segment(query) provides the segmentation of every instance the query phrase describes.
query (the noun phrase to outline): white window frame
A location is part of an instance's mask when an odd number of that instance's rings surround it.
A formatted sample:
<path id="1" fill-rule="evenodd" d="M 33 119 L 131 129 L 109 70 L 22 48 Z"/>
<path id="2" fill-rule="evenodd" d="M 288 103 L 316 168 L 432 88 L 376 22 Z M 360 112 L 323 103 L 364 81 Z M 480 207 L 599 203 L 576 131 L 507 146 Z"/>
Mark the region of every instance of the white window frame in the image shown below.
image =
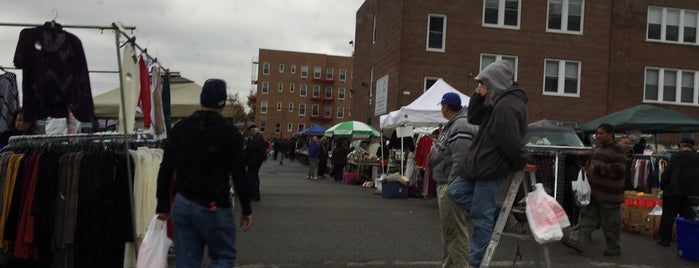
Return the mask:
<path id="1" fill-rule="evenodd" d="M 344 107 L 340 106 L 338 106 L 337 109 L 337 113 L 336 118 L 339 119 L 343 119 L 344 117 Z"/>
<path id="2" fill-rule="evenodd" d="M 300 97 L 306 97 L 307 95 L 307 84 L 300 84 L 300 89 L 299 94 L 300 92 Z"/>
<path id="3" fill-rule="evenodd" d="M 580 30 L 577 31 L 573 30 L 568 30 L 568 21 L 570 17 L 570 0 L 548 0 L 547 7 L 547 26 L 546 31 L 556 33 L 583 35 L 584 24 L 585 4 L 585 0 L 580 0 L 581 4 L 580 25 Z M 550 28 L 549 22 L 551 15 L 551 1 L 557 1 L 561 2 L 562 7 L 561 14 L 561 29 L 556 29 Z"/>
<path id="4" fill-rule="evenodd" d="M 283 64 L 279 64 L 279 73 L 284 73 L 285 65 Z"/>
<path id="5" fill-rule="evenodd" d="M 373 16 L 373 20 L 372 37 L 372 44 L 376 44 L 376 38 L 377 20 L 377 14 L 374 14 Z"/>
<path id="6" fill-rule="evenodd" d="M 519 56 L 488 53 L 481 53 L 480 60 L 479 70 L 481 71 L 488 65 L 484 65 L 484 57 L 495 57 L 495 61 L 496 61 L 509 58 L 514 58 L 514 64 L 513 68 L 514 80 L 518 82 L 518 57 Z"/>
<path id="7" fill-rule="evenodd" d="M 312 93 L 312 97 L 316 98 L 320 98 L 321 97 L 320 92 L 320 85 L 313 85 Z"/>
<path id="8" fill-rule="evenodd" d="M 425 92 L 429 89 L 428 85 L 428 81 L 433 80 L 435 81 L 435 83 L 440 79 L 442 78 L 440 77 L 425 76 L 423 80 L 423 92 Z"/>
<path id="9" fill-rule="evenodd" d="M 284 83 L 280 82 L 278 84 L 278 92 L 283 92 L 283 84 Z"/>
<path id="10" fill-rule="evenodd" d="M 261 93 L 264 94 L 268 94 L 269 92 L 269 83 L 267 81 L 263 81 L 261 84 Z"/>
<path id="11" fill-rule="evenodd" d="M 313 104 L 311 110 L 312 108 L 311 115 L 312 116 L 316 116 L 316 117 L 320 115 L 319 110 L 320 106 L 317 104 Z"/>
<path id="12" fill-rule="evenodd" d="M 275 125 L 275 134 L 280 134 L 281 132 L 281 124 L 278 122 L 276 122 Z"/>
<path id="13" fill-rule="evenodd" d="M 522 5 L 521 0 L 517 0 L 518 6 L 517 25 L 514 26 L 510 25 L 505 25 L 505 5 L 506 1 L 511 1 L 509 0 L 493 0 L 498 2 L 498 22 L 494 24 L 485 22 L 486 6 L 486 1 L 494 1 L 492 0 L 483 0 L 482 26 L 485 27 L 501 28 L 512 29 L 520 29 L 522 13 Z"/>
<path id="14" fill-rule="evenodd" d="M 263 66 L 262 71 L 263 75 L 269 75 L 270 69 L 270 63 L 265 62 L 264 64 L 263 62 Z"/>
<path id="15" fill-rule="evenodd" d="M 344 100 L 345 98 L 345 88 L 338 88 L 338 100 Z"/>
<path id="16" fill-rule="evenodd" d="M 332 116 L 332 105 L 325 105 L 324 108 L 324 112 L 323 117 L 326 118 L 331 118 Z"/>
<path id="17" fill-rule="evenodd" d="M 260 124 L 260 129 L 259 127 L 260 133 L 265 133 L 266 131 L 266 121 L 261 121 Z"/>
<path id="18" fill-rule="evenodd" d="M 276 105 L 277 111 L 281 111 L 283 107 L 283 106 L 282 102 L 277 102 L 277 107 Z"/>
<path id="19" fill-rule="evenodd" d="M 699 11 L 695 10 L 660 7 L 656 6 L 649 6 L 647 10 L 646 27 L 646 42 L 656 42 L 677 44 L 690 45 L 699 45 Z M 678 39 L 677 41 L 667 40 L 667 29 L 668 23 L 667 12 L 670 11 L 679 11 Z M 651 39 L 649 36 L 651 10 L 655 10 L 660 12 L 660 39 Z M 685 17 L 687 13 L 694 13 L 696 20 L 694 25 L 695 31 L 695 39 L 693 43 L 684 41 L 686 20 Z"/>
<path id="20" fill-rule="evenodd" d="M 326 80 L 333 80 L 333 77 L 334 69 L 330 67 L 329 67 L 327 68 L 326 69 Z"/>
<path id="21" fill-rule="evenodd" d="M 260 113 L 263 114 L 267 114 L 268 110 L 268 102 L 266 101 L 261 101 L 260 106 Z"/>
<path id="22" fill-rule="evenodd" d="M 302 67 L 301 65 L 301 70 L 300 75 L 302 79 L 304 79 L 308 78 L 308 67 L 307 65 L 303 65 Z"/>
<path id="23" fill-rule="evenodd" d="M 322 68 L 318 66 L 314 66 L 314 70 L 313 79 L 320 79 L 322 76 Z"/>
<path id="24" fill-rule="evenodd" d="M 305 116 L 306 114 L 306 104 L 302 103 L 300 103 L 299 106 L 299 116 Z"/>
<path id="25" fill-rule="evenodd" d="M 292 132 L 293 130 L 293 123 L 289 122 L 287 126 L 287 130 L 288 132 Z"/>
<path id="26" fill-rule="evenodd" d="M 339 72 L 339 81 L 341 82 L 345 82 L 346 80 L 346 74 L 347 70 L 345 69 L 340 69 Z"/>
<path id="27" fill-rule="evenodd" d="M 295 91 L 295 85 L 294 83 L 290 83 L 289 85 L 289 89 L 290 93 L 294 93 Z"/>
<path id="28" fill-rule="evenodd" d="M 292 102 L 290 102 L 288 106 L 288 110 L 289 112 L 293 112 L 294 110 L 294 103 Z"/>
<path id="29" fill-rule="evenodd" d="M 325 91 L 324 98 L 327 99 L 332 99 L 333 95 L 333 87 L 331 86 L 327 86 L 325 89 Z"/>
<path id="30" fill-rule="evenodd" d="M 302 131 L 305 130 L 305 124 L 303 123 L 299 123 L 298 126 L 298 131 Z"/>
<path id="31" fill-rule="evenodd" d="M 442 14 L 428 14 L 427 18 L 426 41 L 426 51 L 437 52 L 445 52 L 446 38 L 447 16 Z M 431 29 L 432 18 L 443 18 L 443 25 L 441 31 L 441 48 L 434 48 L 430 47 L 430 36 L 432 32 Z"/>
<path id="32" fill-rule="evenodd" d="M 580 87 L 581 81 L 581 72 L 582 66 L 581 61 L 556 59 L 546 58 L 544 61 L 544 65 L 543 78 L 542 89 L 543 95 L 553 96 L 574 97 L 580 97 L 580 93 L 581 89 Z M 564 93 L 565 83 L 565 71 L 566 63 L 577 63 L 577 92 L 573 94 L 573 93 Z M 546 80 L 546 63 L 550 61 L 558 63 L 557 78 L 557 92 L 550 92 L 545 90 Z"/>
<path id="33" fill-rule="evenodd" d="M 290 68 L 290 72 L 291 74 L 295 74 L 296 72 L 296 65 L 291 65 Z"/>
<path id="34" fill-rule="evenodd" d="M 682 106 L 688 106 L 699 107 L 699 71 L 695 70 L 687 70 L 667 68 L 657 67 L 646 67 L 644 71 L 643 103 L 658 103 Z M 683 75 L 684 73 L 693 74 L 693 98 L 692 103 L 682 102 L 681 97 L 682 97 Z M 666 72 L 675 72 L 676 77 L 675 82 L 675 101 L 668 101 L 664 100 L 665 80 Z M 648 71 L 656 71 L 658 74 L 657 95 L 657 99 L 648 99 L 647 93 L 648 77 Z"/>

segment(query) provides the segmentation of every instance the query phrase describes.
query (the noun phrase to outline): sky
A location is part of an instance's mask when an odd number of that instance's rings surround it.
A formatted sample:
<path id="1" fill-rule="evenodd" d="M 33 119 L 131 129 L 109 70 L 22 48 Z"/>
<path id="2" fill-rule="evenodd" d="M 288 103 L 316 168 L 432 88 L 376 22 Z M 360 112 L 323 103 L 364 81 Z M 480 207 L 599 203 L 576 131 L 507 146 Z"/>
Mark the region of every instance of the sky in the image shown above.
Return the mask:
<path id="1" fill-rule="evenodd" d="M 0 23 L 31 24 L 42 24 L 55 18 L 56 22 L 63 25 L 109 25 L 114 22 L 137 27 L 133 32 L 127 31 L 129 35 L 136 37 L 136 43 L 171 71 L 180 71 L 181 75 L 201 85 L 209 78 L 220 78 L 226 81 L 230 93 L 238 93 L 244 103 L 251 89 L 252 61 L 258 57 L 259 49 L 268 49 L 316 53 L 343 56 L 351 56 L 353 48 L 349 43 L 354 37 L 356 12 L 364 0 L 206 0 L 202 1 L 178 0 L 0 0 Z M 66 28 L 65 30 L 77 36 L 83 43 L 89 70 L 118 71 L 115 35 L 111 30 L 83 29 Z M 14 67 L 13 60 L 19 34 L 24 27 L 0 26 L 0 67 Z M 118 74 L 91 73 L 90 77 L 94 96 L 119 86 Z M 21 89 L 21 70 L 10 70 L 18 75 L 18 84 Z"/>

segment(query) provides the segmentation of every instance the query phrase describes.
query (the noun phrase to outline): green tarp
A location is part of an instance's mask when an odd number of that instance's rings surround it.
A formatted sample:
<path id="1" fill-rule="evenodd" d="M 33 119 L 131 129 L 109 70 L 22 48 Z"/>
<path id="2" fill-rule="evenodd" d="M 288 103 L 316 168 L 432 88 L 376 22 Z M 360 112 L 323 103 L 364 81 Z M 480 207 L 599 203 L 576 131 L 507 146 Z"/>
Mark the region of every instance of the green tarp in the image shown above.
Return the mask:
<path id="1" fill-rule="evenodd" d="M 594 132 L 600 124 L 607 123 L 613 126 L 617 132 L 639 131 L 645 133 L 671 133 L 694 132 L 699 132 L 699 118 L 695 117 L 679 112 L 650 105 L 643 104 L 615 112 L 588 122 L 577 129 L 583 132 Z"/>

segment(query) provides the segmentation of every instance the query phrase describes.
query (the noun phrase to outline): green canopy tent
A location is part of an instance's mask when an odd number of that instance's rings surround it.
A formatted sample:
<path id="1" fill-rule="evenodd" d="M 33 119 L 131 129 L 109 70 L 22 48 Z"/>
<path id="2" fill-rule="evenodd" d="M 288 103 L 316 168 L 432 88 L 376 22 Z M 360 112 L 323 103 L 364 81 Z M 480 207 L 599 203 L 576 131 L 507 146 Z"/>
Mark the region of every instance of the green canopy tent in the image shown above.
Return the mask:
<path id="1" fill-rule="evenodd" d="M 593 120 L 584 124 L 577 129 L 587 133 L 596 131 L 600 124 L 605 123 L 612 125 L 617 132 L 639 131 L 645 133 L 670 133 L 699 132 L 699 118 L 694 117 L 683 113 L 650 105 L 642 104 L 612 113 Z"/>

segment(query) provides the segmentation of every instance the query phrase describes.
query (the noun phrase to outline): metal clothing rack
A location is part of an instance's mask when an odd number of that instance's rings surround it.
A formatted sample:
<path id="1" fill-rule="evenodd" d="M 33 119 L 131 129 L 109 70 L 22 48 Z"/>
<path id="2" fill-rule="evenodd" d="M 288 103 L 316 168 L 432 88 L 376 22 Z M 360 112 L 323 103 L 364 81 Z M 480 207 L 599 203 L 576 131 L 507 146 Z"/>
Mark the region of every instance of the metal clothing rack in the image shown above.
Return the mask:
<path id="1" fill-rule="evenodd" d="M 553 153 L 554 157 L 554 185 L 553 196 L 558 202 L 563 200 L 557 200 L 559 167 L 561 151 L 590 151 L 591 153 L 592 147 L 583 147 L 565 146 L 543 145 L 528 145 L 524 148 L 530 152 L 546 152 Z"/>

